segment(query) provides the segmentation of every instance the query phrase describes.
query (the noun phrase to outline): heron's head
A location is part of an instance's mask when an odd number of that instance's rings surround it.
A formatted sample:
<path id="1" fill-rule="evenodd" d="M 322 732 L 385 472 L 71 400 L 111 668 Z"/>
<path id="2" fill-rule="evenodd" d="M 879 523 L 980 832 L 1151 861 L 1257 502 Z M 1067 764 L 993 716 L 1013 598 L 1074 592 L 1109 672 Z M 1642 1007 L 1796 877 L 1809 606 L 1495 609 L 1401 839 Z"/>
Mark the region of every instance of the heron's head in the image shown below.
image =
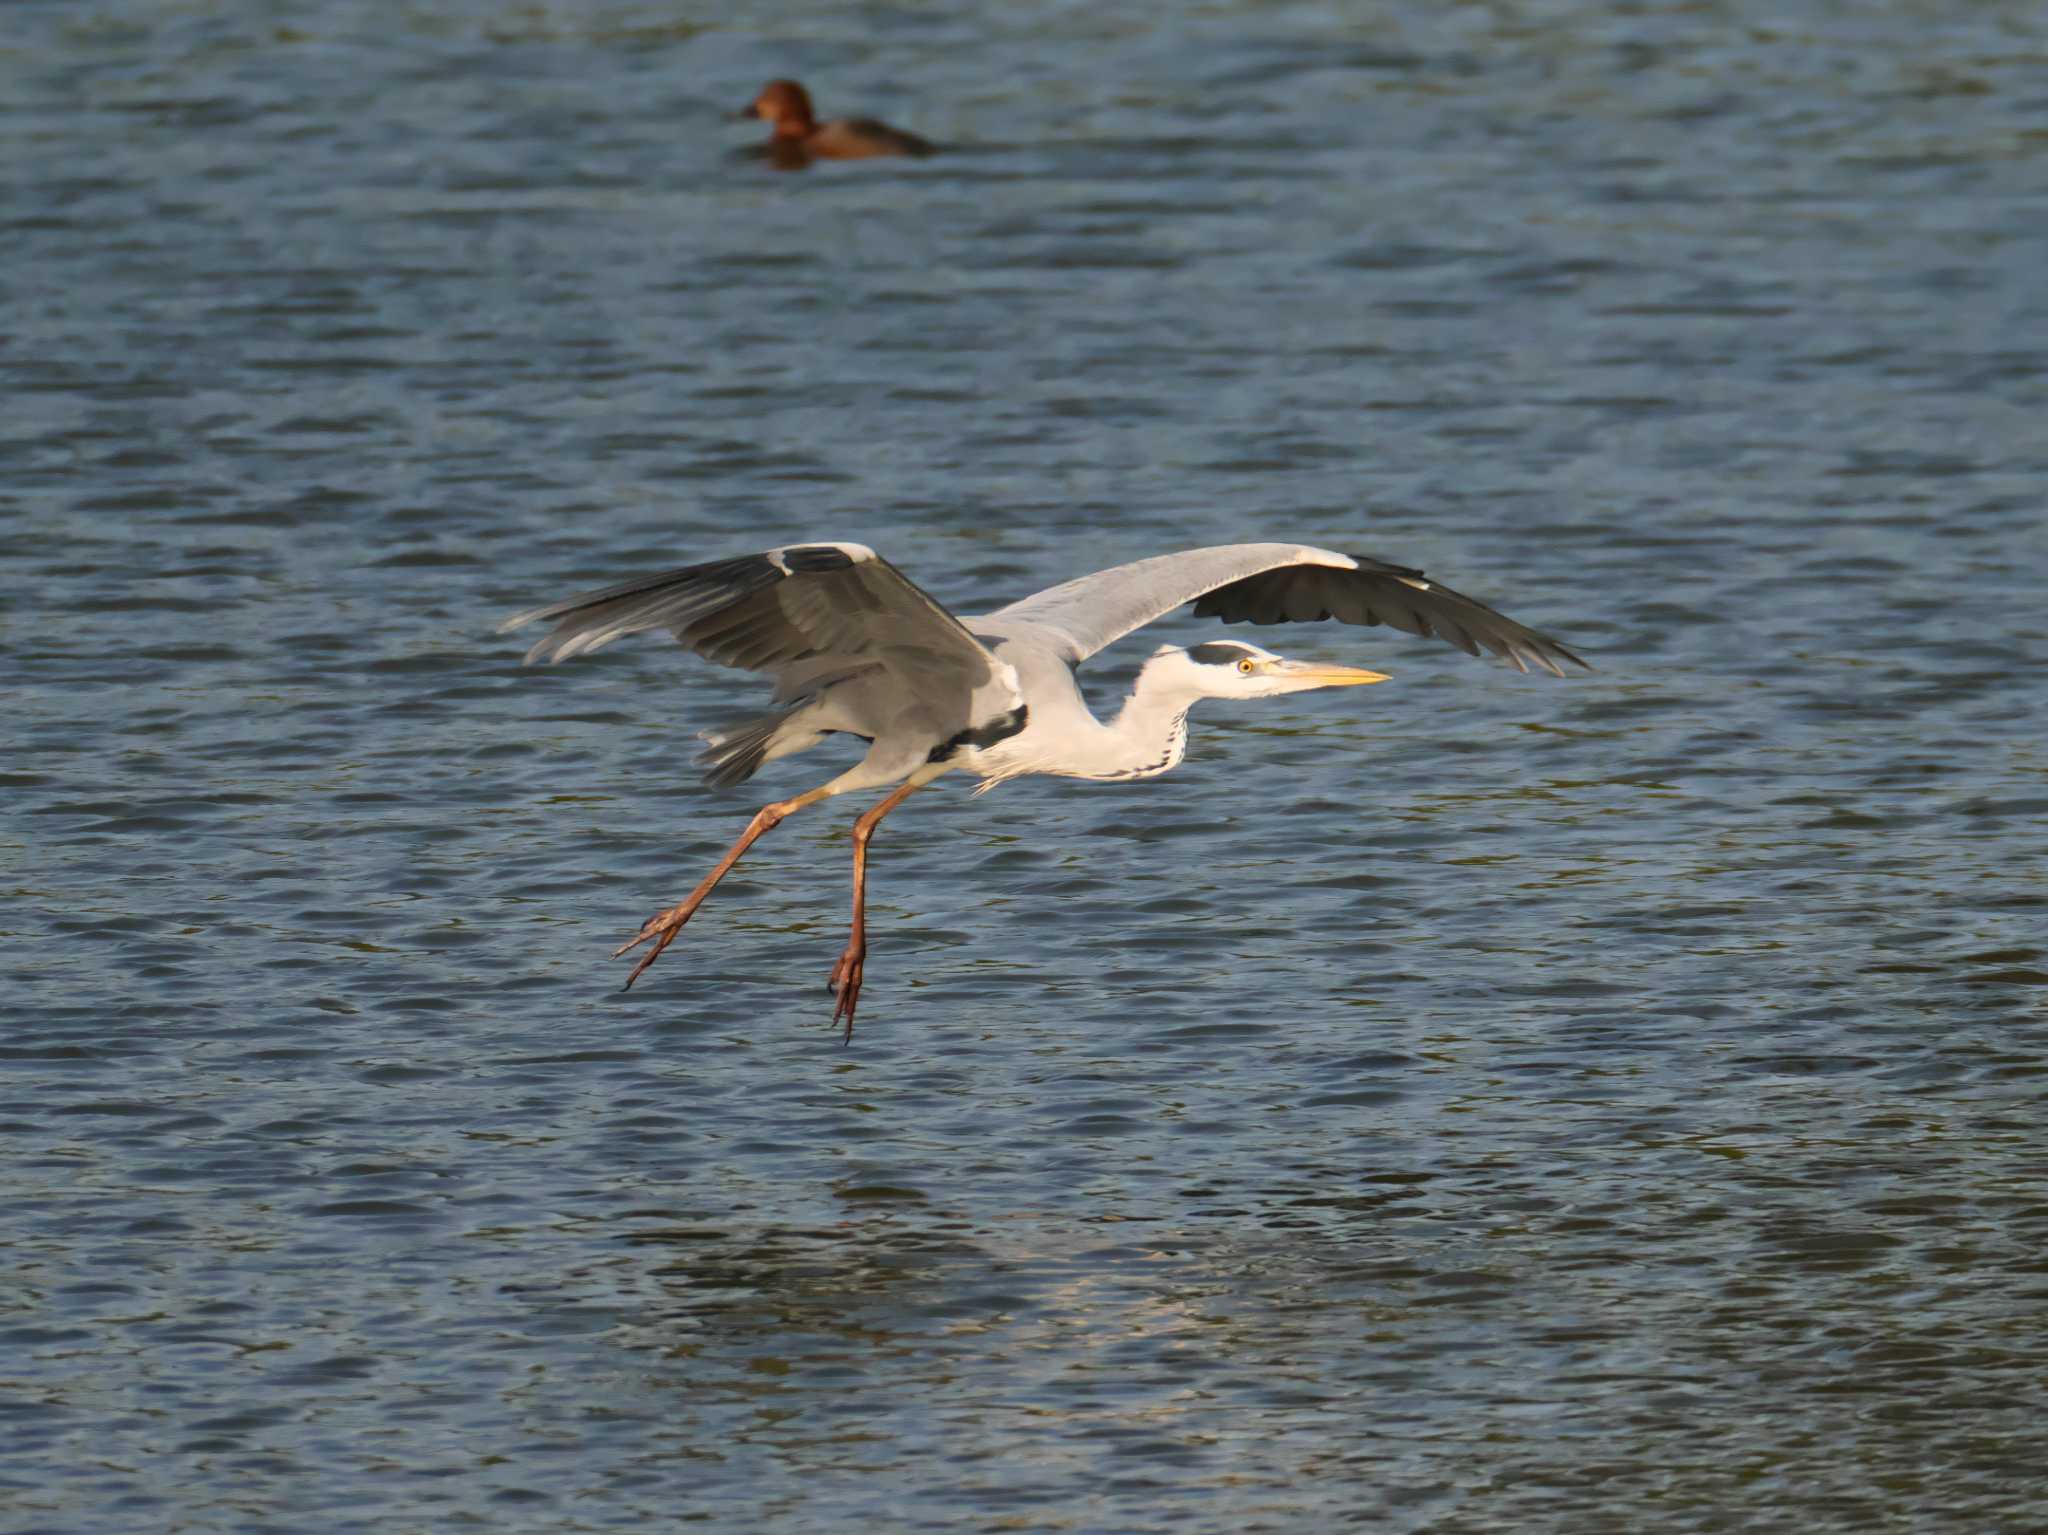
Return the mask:
<path id="1" fill-rule="evenodd" d="M 1165 646 L 1156 651 L 1144 670 L 1144 681 L 1185 688 L 1196 697 L 1261 698 L 1326 688 L 1362 685 L 1389 680 L 1385 674 L 1359 668 L 1292 660 L 1246 642 L 1223 639 L 1185 648 Z"/>

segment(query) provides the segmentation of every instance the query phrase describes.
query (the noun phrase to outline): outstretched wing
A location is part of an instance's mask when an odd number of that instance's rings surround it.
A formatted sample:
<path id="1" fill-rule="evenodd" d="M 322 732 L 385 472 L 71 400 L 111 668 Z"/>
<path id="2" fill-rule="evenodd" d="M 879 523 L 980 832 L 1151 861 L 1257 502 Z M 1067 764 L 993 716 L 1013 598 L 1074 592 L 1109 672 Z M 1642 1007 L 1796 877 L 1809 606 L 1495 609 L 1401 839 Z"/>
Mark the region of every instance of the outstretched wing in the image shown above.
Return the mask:
<path id="1" fill-rule="evenodd" d="M 554 627 L 527 652 L 526 662 L 567 660 L 639 631 L 666 627 L 683 645 L 716 664 L 776 674 L 784 698 L 827 677 L 872 664 L 889 666 L 913 681 L 920 676 L 978 687 L 993 677 L 995 661 L 949 612 L 870 548 L 856 543 L 812 543 L 671 570 L 576 596 L 512 616 L 498 627 L 502 633 L 535 621 L 552 620 Z"/>
<path id="2" fill-rule="evenodd" d="M 1488 650 L 1526 673 L 1532 664 L 1563 677 L 1562 661 L 1591 669 L 1564 645 L 1424 576 L 1422 571 L 1309 546 L 1268 543 L 1218 546 L 1151 558 L 1082 577 L 1012 604 L 976 621 L 1000 632 L 1021 625 L 1035 626 L 1070 662 L 1079 663 L 1122 636 L 1192 601 L 1197 616 L 1261 624 L 1335 620 L 1360 625 L 1385 624 L 1419 636 L 1437 636 L 1474 656 Z"/>

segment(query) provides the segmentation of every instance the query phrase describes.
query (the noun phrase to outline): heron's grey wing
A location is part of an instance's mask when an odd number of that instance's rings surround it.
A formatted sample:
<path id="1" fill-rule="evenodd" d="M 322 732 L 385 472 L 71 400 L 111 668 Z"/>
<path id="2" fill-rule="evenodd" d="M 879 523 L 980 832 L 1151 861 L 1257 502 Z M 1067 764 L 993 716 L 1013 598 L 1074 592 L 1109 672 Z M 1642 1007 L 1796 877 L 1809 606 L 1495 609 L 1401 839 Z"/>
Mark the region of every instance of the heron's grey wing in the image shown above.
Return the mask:
<path id="1" fill-rule="evenodd" d="M 1088 575 L 1030 596 L 985 616 L 996 629 L 1030 625 L 1068 661 L 1077 664 L 1116 640 L 1208 592 L 1280 566 L 1307 559 L 1349 565 L 1348 556 L 1293 544 L 1264 543 L 1209 547 L 1145 559 Z"/>
<path id="2" fill-rule="evenodd" d="M 664 627 L 689 649 L 718 664 L 809 679 L 869 663 L 889 664 L 911 680 L 921 673 L 978 687 L 994 676 L 994 659 L 947 610 L 871 549 L 855 543 L 819 543 L 780 547 L 756 554 L 671 570 L 576 596 L 510 617 L 499 626 L 501 632 L 549 619 L 554 627 L 526 653 L 526 662 L 559 661 L 600 648 L 618 637 Z"/>
<path id="3" fill-rule="evenodd" d="M 1434 635 L 1475 656 L 1486 650 L 1526 673 L 1532 664 L 1562 678 L 1564 661 L 1590 671 L 1590 666 L 1558 640 L 1516 622 L 1483 603 L 1426 578 L 1422 571 L 1394 565 L 1363 555 L 1353 555 L 1353 570 L 1308 563 L 1277 567 L 1207 591 L 1195 604 L 1195 614 L 1224 621 L 1264 624 L 1333 620 L 1360 625 L 1384 624 L 1423 637 Z"/>
<path id="4" fill-rule="evenodd" d="M 1526 672 L 1531 662 L 1562 677 L 1561 661 L 1587 665 L 1563 645 L 1427 578 L 1418 570 L 1310 546 L 1266 543 L 1208 547 L 1139 561 L 1065 583 L 987 615 L 992 627 L 1034 626 L 1069 661 L 1078 663 L 1118 638 L 1191 601 L 1198 616 L 1264 624 L 1332 619 L 1355 624 L 1387 624 L 1421 636 L 1436 635 L 1476 656 L 1483 647 Z"/>

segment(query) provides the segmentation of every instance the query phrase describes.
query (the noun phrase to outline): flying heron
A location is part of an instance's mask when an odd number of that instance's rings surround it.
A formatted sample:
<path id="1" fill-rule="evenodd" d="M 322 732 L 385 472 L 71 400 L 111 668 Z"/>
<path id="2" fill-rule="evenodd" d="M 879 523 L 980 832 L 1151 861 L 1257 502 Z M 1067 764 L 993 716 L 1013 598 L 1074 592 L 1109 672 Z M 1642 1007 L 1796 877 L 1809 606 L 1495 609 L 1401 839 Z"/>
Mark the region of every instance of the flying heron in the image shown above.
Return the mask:
<path id="1" fill-rule="evenodd" d="M 1240 640 L 1158 648 L 1143 667 L 1117 716 L 1105 723 L 1091 713 L 1075 680 L 1079 665 L 1117 639 L 1191 601 L 1196 616 L 1258 624 L 1328 620 L 1389 626 L 1564 677 L 1562 662 L 1590 668 L 1566 646 L 1403 566 L 1294 543 L 1255 543 L 1209 547 L 1149 558 L 1078 578 L 975 618 L 959 619 L 869 547 L 848 541 L 796 544 L 629 580 L 511 616 L 500 633 L 540 620 L 554 624 L 524 660 L 561 662 L 642 630 L 664 628 L 705 660 L 773 676 L 775 710 L 704 736 L 706 781 L 719 788 L 744 782 L 765 764 L 845 733 L 869 743 L 859 764 L 807 792 L 764 804 L 709 874 L 678 904 L 654 915 L 613 958 L 650 943 L 624 984 L 631 987 L 754 842 L 796 811 L 845 793 L 895 786 L 854 822 L 852 934 L 828 981 L 850 1041 L 867 952 L 864 917 L 868 845 L 880 821 L 917 789 L 956 769 L 980 776 L 979 792 L 1028 773 L 1113 782 L 1151 778 L 1178 767 L 1186 750 L 1188 709 L 1203 699 L 1246 699 L 1387 681 L 1376 671 L 1289 659 Z"/>

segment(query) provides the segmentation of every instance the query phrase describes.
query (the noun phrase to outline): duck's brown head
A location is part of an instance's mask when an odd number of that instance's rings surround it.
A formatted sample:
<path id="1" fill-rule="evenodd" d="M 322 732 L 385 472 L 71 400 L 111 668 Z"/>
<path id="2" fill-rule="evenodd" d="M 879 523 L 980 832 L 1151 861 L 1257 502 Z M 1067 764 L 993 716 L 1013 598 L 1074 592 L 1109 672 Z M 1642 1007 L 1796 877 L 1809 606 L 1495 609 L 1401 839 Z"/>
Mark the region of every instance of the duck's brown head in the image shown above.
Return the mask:
<path id="1" fill-rule="evenodd" d="M 750 105 L 740 115 L 760 118 L 770 123 L 777 137 L 801 138 L 814 131 L 816 125 L 811 100 L 802 85 L 791 80 L 777 79 L 765 85 Z"/>

